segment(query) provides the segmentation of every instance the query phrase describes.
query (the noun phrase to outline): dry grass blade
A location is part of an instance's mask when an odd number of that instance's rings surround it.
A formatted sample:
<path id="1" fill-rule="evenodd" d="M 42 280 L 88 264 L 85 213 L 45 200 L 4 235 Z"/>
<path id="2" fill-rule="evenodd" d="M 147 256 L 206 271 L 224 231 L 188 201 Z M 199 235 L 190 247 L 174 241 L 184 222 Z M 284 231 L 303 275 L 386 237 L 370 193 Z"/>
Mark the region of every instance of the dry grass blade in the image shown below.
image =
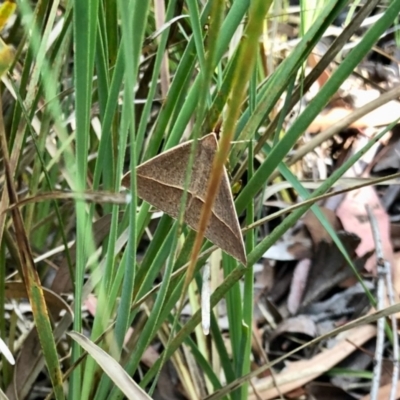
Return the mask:
<path id="1" fill-rule="evenodd" d="M 20 211 L 17 207 L 11 211 L 14 225 L 19 256 L 21 264 L 22 274 L 31 306 L 43 353 L 48 367 L 50 378 L 54 387 L 55 393 L 57 399 L 64 399 L 64 394 L 62 383 L 62 376 L 57 356 L 56 346 L 52 332 L 49 316 L 40 279 L 35 267 L 28 239 Z M 17 203 L 18 201 L 13 181 L 13 176 L 9 156 L 4 127 L 2 113 L 0 113 L 0 136 L 1 148 L 3 155 L 7 188 L 9 197 L 11 203 Z"/>
<path id="2" fill-rule="evenodd" d="M 0 353 L 4 355 L 4 356 L 11 365 L 15 365 L 15 360 L 10 350 L 7 346 L 5 342 L 0 338 Z"/>
<path id="3" fill-rule="evenodd" d="M 103 350 L 83 335 L 76 332 L 72 332 L 68 334 L 84 349 L 90 354 L 104 371 L 110 377 L 114 384 L 118 386 L 128 399 L 135 400 L 152 400 L 133 380 L 126 372 L 119 363 Z"/>
<path id="4" fill-rule="evenodd" d="M 128 204 L 130 201 L 130 196 L 122 193 L 93 191 L 93 192 L 88 191 L 81 193 L 75 192 L 55 191 L 42 193 L 31 197 L 28 197 L 10 206 L 2 212 L 9 211 L 16 207 L 21 207 L 29 204 L 41 202 L 51 200 L 83 200 L 88 202 L 92 202 L 102 204 L 102 203 L 115 204 Z"/>
<path id="5" fill-rule="evenodd" d="M 12 383 L 8 387 L 6 392 L 12 399 L 15 392 L 19 398 L 26 398 L 32 390 L 38 376 L 43 369 L 44 365 L 43 356 L 38 344 L 38 335 L 37 330 L 32 330 L 25 339 L 19 352 L 15 367 L 18 372 L 18 378 Z M 65 315 L 58 323 L 54 331 L 54 338 L 57 343 L 64 336 L 65 332 L 70 326 L 73 319 L 73 313 L 69 305 L 63 298 L 53 291 L 43 287 L 43 291 L 47 306 L 52 316 L 53 320 L 57 320 L 61 312 Z M 7 282 L 5 288 L 5 294 L 6 298 L 16 300 L 28 297 L 24 283 L 20 282 Z"/>
<path id="6" fill-rule="evenodd" d="M 47 288 L 43 288 L 43 294 L 47 304 L 50 310 L 55 310 L 55 317 L 62 311 L 66 312 L 70 316 L 72 321 L 73 316 L 73 312 L 71 308 L 67 302 L 59 295 L 53 291 Z M 5 294 L 6 298 L 15 299 L 28 297 L 27 296 L 26 286 L 21 282 L 7 282 L 5 285 Z"/>
<path id="7" fill-rule="evenodd" d="M 5 393 L 1 390 L 0 391 L 0 398 L 4 400 L 8 400 L 8 398 Z"/>

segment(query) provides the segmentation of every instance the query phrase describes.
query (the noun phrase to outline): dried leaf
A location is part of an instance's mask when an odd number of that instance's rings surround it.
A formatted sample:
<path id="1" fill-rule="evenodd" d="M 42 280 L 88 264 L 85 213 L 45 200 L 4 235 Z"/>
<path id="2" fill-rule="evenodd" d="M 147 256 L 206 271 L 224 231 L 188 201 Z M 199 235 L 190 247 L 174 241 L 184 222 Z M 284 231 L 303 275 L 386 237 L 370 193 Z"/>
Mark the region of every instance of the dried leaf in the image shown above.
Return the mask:
<path id="1" fill-rule="evenodd" d="M 263 258 L 281 261 L 286 261 L 299 260 L 312 257 L 312 250 L 313 244 L 309 233 L 304 225 L 298 225 L 287 232 L 263 254 Z"/>
<path id="2" fill-rule="evenodd" d="M 392 384 L 392 383 L 385 385 L 380 387 L 378 393 L 378 398 L 381 399 L 385 399 L 389 398 L 391 392 Z M 397 383 L 396 399 L 400 398 L 400 382 Z M 359 399 L 362 400 L 371 400 L 371 396 L 369 394 Z"/>
<path id="3" fill-rule="evenodd" d="M 302 220 L 308 231 L 313 241 L 314 245 L 318 245 L 322 240 L 326 241 L 327 243 L 331 243 L 332 239 L 330 235 L 323 226 L 319 220 L 310 209 L 304 216 Z M 339 220 L 335 213 L 331 210 L 324 207 L 320 207 L 321 212 L 322 212 L 329 223 L 333 228 L 336 232 L 341 229 L 341 225 Z"/>
<path id="4" fill-rule="evenodd" d="M 329 400 L 354 400 L 357 398 L 352 396 L 344 390 L 338 387 L 336 387 L 325 382 L 319 383 L 321 382 L 312 382 L 306 386 L 306 392 L 309 396 L 309 398 L 313 399 L 322 400 L 320 399 Z"/>
<path id="5" fill-rule="evenodd" d="M 348 193 L 345 199 L 337 210 L 337 215 L 341 221 L 346 231 L 356 234 L 360 237 L 361 242 L 356 251 L 360 258 L 370 251 L 375 249 L 375 243 L 373 238 L 369 220 L 364 206 L 369 205 L 372 209 L 378 221 L 379 231 L 381 238 L 383 249 L 385 259 L 393 265 L 393 251 L 389 236 L 390 229 L 389 216 L 382 206 L 374 187 L 364 187 L 364 188 Z M 370 272 L 376 270 L 376 258 L 375 253 L 367 262 L 365 269 Z"/>
<path id="6" fill-rule="evenodd" d="M 157 156 L 138 166 L 136 170 L 138 196 L 152 205 L 174 218 L 178 218 L 181 198 L 183 194 L 185 178 L 191 150 L 192 141 L 188 141 L 169 150 Z M 205 233 L 206 238 L 245 265 L 246 258 L 242 236 L 235 209 L 226 169 L 224 173 L 213 207 L 212 215 Z M 188 186 L 188 195 L 184 220 L 192 229 L 197 230 L 202 207 L 206 196 L 207 188 L 218 143 L 215 134 L 211 133 L 198 141 L 190 182 Z M 129 187 L 130 175 L 126 174 L 122 181 L 124 186 Z"/>
<path id="7" fill-rule="evenodd" d="M 289 348 L 293 348 L 298 346 L 297 340 L 293 341 L 293 337 L 301 337 L 302 340 L 311 340 L 319 335 L 318 328 L 315 322 L 309 317 L 305 315 L 299 315 L 299 316 L 286 319 L 280 324 L 278 326 L 272 333 L 269 340 L 269 349 L 276 351 L 287 352 Z M 306 349 L 306 353 L 312 351 L 312 349 Z"/>
<path id="8" fill-rule="evenodd" d="M 15 368 L 18 373 L 14 375 L 13 379 L 8 386 L 6 393 L 10 400 L 26 398 L 29 394 L 39 375 L 43 370 L 45 364 L 38 337 L 37 331 L 34 327 L 25 339 L 19 352 Z M 49 311 L 52 315 L 52 320 L 57 321 L 61 311 L 65 311 L 64 315 L 53 332 L 55 340 L 57 343 L 70 326 L 73 319 L 73 313 L 67 302 L 55 293 L 47 288 L 43 288 L 43 291 Z M 7 298 L 13 299 L 26 298 L 27 296 L 25 286 L 22 282 L 7 282 L 5 289 L 5 294 Z"/>
<path id="9" fill-rule="evenodd" d="M 342 254 L 335 244 L 321 241 L 316 249 L 312 264 L 309 273 L 301 309 L 311 304 L 312 302 L 320 300 L 331 288 L 353 275 L 352 270 L 348 267 L 347 263 Z M 360 242 L 359 238 L 355 235 L 344 231 L 339 231 L 338 236 L 349 255 L 353 260 L 358 270 L 364 266 L 365 260 L 361 258 L 355 258 L 354 253 L 356 248 Z"/>
<path id="10" fill-rule="evenodd" d="M 334 348 L 324 350 L 309 360 L 298 361 L 289 363 L 283 371 L 275 375 L 275 381 L 270 377 L 261 379 L 254 385 L 257 392 L 263 399 L 272 399 L 280 395 L 280 393 L 285 394 L 311 381 L 325 372 L 337 364 L 354 351 L 360 346 L 376 335 L 376 328 L 371 325 L 366 325 L 360 327 L 354 328 L 341 337 L 341 339 Z M 249 399 L 256 400 L 256 395 L 250 394 Z M 279 391 L 273 386 L 275 385 L 279 386 Z"/>
<path id="11" fill-rule="evenodd" d="M 15 229 L 16 242 L 18 243 L 18 253 L 21 263 L 22 276 L 31 306 L 35 324 L 51 381 L 57 398 L 64 399 L 64 391 L 62 385 L 62 375 L 56 347 L 55 338 L 52 328 L 42 286 L 39 275 L 36 269 L 27 235 L 21 213 L 19 209 L 15 208 L 11 212 L 13 222 Z M 9 198 L 11 203 L 17 203 L 18 199 L 14 184 L 13 172 L 11 166 L 4 126 L 2 116 L 0 112 L 0 145 L 3 155 L 5 178 Z"/>
<path id="12" fill-rule="evenodd" d="M 294 269 L 292 283 L 290 289 L 289 295 L 287 301 L 287 308 L 291 315 L 295 315 L 299 309 L 304 293 L 308 278 L 311 265 L 311 259 L 307 258 L 299 261 Z"/>

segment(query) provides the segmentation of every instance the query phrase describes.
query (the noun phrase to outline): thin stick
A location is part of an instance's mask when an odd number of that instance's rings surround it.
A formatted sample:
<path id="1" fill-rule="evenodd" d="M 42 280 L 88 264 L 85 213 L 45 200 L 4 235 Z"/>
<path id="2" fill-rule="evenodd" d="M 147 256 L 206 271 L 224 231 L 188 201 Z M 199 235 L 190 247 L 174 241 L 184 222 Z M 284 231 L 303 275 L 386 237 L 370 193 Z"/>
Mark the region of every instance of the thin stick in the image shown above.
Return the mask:
<path id="1" fill-rule="evenodd" d="M 384 308 L 384 292 L 385 278 L 387 275 L 385 267 L 385 263 L 383 254 L 382 245 L 378 224 L 375 216 L 370 207 L 367 204 L 366 207 L 372 231 L 375 244 L 377 260 L 377 310 L 380 310 Z M 377 336 L 375 354 L 374 360 L 373 377 L 370 394 L 370 400 L 378 400 L 383 358 L 383 352 L 385 333 L 384 334 L 385 318 L 380 318 L 377 322 Z"/>
<path id="2" fill-rule="evenodd" d="M 392 342 L 393 353 L 392 358 L 393 356 L 392 384 L 390 393 L 389 400 L 396 400 L 397 396 L 397 390 L 399 370 L 399 345 L 398 338 L 397 321 L 394 314 L 390 316 L 393 335 L 393 344 Z M 386 283 L 388 300 L 390 305 L 395 304 L 395 299 L 393 287 L 393 282 L 391 272 L 391 266 L 388 261 L 384 261 L 385 268 L 387 272 L 386 275 Z"/>

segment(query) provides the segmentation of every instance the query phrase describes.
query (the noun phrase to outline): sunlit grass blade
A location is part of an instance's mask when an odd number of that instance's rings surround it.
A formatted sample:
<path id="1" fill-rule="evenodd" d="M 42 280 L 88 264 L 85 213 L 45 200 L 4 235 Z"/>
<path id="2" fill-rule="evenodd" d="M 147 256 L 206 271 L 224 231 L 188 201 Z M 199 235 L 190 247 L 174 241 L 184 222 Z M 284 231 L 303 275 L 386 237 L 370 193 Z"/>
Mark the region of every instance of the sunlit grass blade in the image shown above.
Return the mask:
<path id="1" fill-rule="evenodd" d="M 88 149 L 90 132 L 90 120 L 92 101 L 93 74 L 98 18 L 98 0 L 88 2 L 74 1 L 73 5 L 74 49 L 75 47 L 74 60 L 75 105 L 76 119 L 76 176 L 75 183 L 78 191 L 84 191 L 86 187 Z M 76 205 L 77 239 L 75 297 L 75 311 L 74 328 L 77 332 L 81 332 L 82 326 L 82 293 L 84 274 L 88 255 L 93 253 L 93 241 L 92 232 L 89 225 L 90 222 L 85 203 L 77 200 Z M 79 366 L 70 379 L 69 399 L 82 398 L 82 389 L 88 391 L 88 387 L 81 388 L 81 370 Z M 75 342 L 72 347 L 72 361 L 77 360 L 81 354 L 80 348 Z"/>
<path id="2" fill-rule="evenodd" d="M 72 332 L 68 334 L 83 347 L 96 361 L 112 380 L 114 384 L 121 389 L 128 399 L 135 400 L 149 400 L 151 399 L 136 383 L 112 357 L 99 347 L 97 346 L 82 334 L 76 332 Z"/>

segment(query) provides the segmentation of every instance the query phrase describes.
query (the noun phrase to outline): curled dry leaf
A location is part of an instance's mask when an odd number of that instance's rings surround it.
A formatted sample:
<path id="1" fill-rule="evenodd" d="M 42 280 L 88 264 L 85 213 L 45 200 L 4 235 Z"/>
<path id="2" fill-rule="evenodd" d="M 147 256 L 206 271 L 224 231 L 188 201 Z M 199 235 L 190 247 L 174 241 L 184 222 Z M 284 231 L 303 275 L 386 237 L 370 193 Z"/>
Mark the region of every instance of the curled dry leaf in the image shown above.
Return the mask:
<path id="1" fill-rule="evenodd" d="M 138 196 L 152 205 L 174 218 L 178 218 L 181 199 L 184 192 L 187 168 L 189 163 L 192 141 L 189 141 L 170 149 L 138 166 L 136 170 Z M 214 203 L 210 220 L 204 236 L 224 251 L 245 265 L 246 258 L 242 236 L 232 196 L 227 173 L 224 169 L 221 183 Z M 190 181 L 187 189 L 188 193 L 184 220 L 192 229 L 197 230 L 199 222 L 201 211 L 206 195 L 213 164 L 213 160 L 218 148 L 218 144 L 215 133 L 210 133 L 198 141 Z M 130 172 L 122 178 L 122 183 L 127 189 L 130 185 Z"/>

